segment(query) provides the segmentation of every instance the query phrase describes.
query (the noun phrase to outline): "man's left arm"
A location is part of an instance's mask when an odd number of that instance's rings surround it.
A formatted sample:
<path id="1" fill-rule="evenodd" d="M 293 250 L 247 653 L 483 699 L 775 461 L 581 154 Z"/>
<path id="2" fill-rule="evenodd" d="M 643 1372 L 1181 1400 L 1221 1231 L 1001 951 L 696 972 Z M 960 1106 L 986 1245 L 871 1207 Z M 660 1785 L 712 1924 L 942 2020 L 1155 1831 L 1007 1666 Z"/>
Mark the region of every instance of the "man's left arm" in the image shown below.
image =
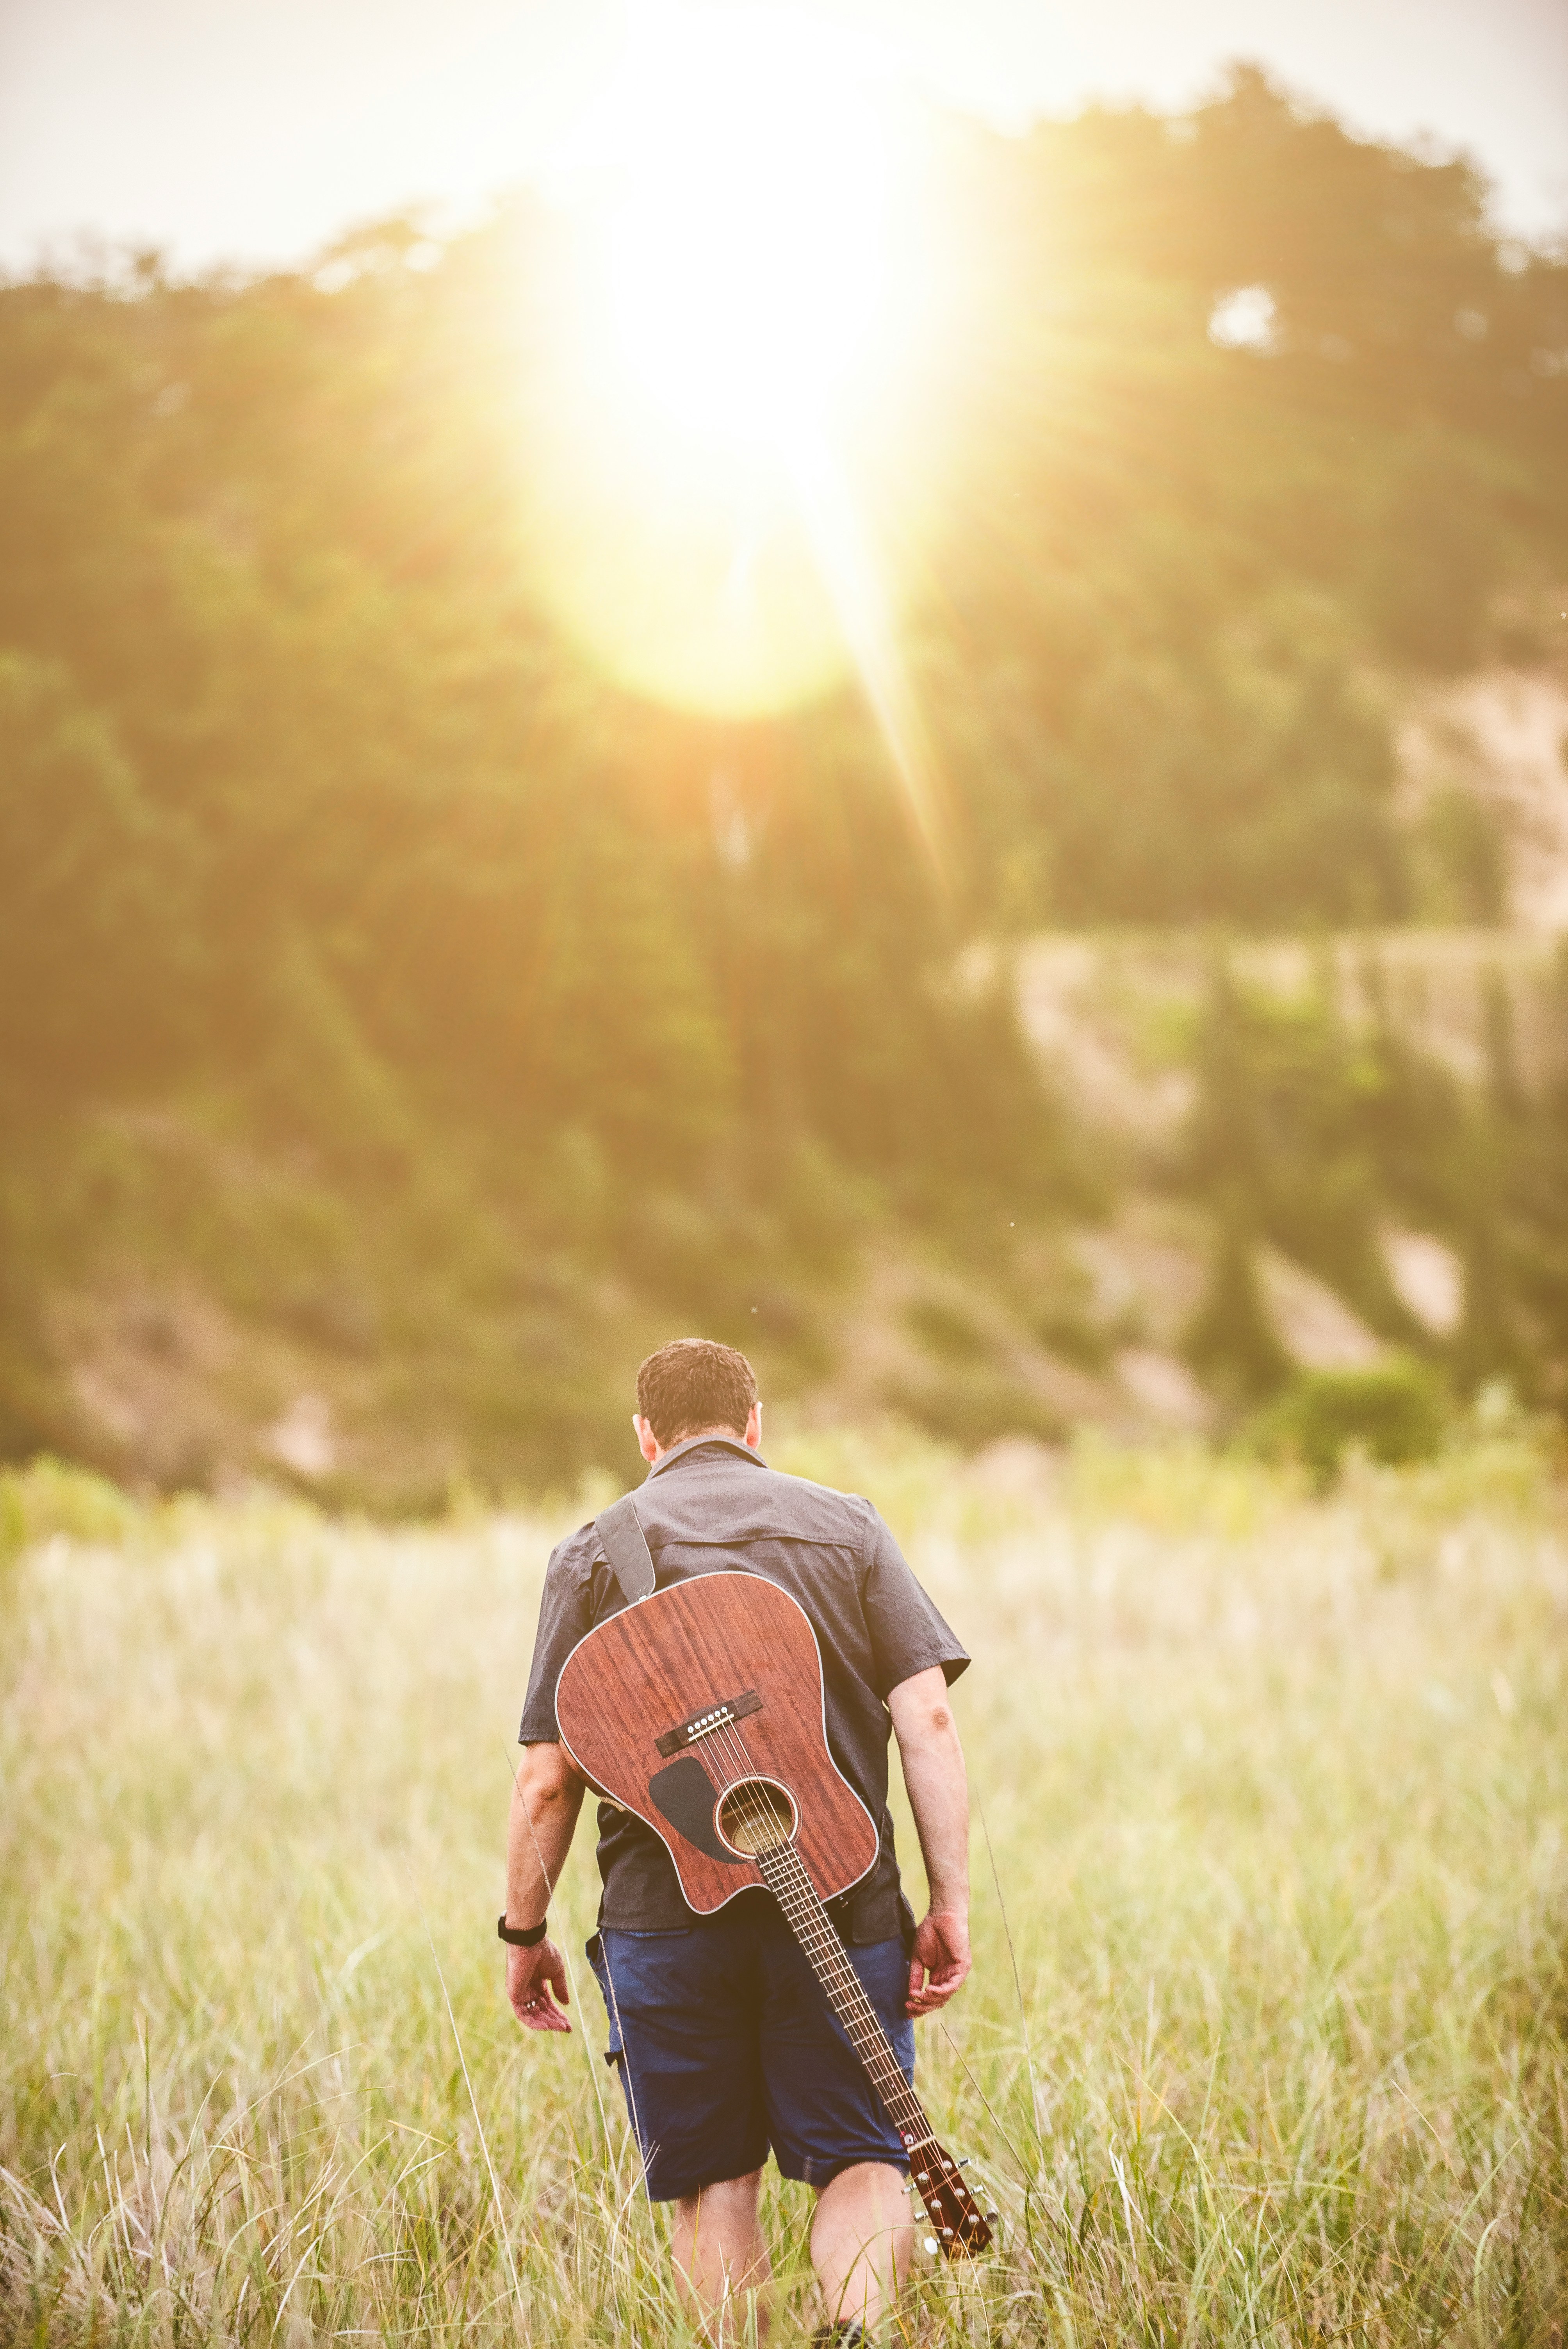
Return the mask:
<path id="1" fill-rule="evenodd" d="M 887 1699 L 930 1886 L 930 1908 L 917 1932 L 911 1961 L 907 2011 L 915 2017 L 937 2011 L 950 2000 L 971 1971 L 968 1923 L 968 1802 L 965 1761 L 941 1664 L 910 1676 L 891 1691 Z"/>
<path id="2" fill-rule="evenodd" d="M 519 1739 L 523 1752 L 515 1775 L 509 1824 L 506 1921 L 513 1929 L 531 1930 L 542 1921 L 573 1836 L 586 1785 L 560 1741 L 553 1698 L 563 1663 L 593 1624 L 588 1563 L 593 1548 L 593 1527 L 584 1526 L 552 1550 L 546 1574 Z M 556 1944 L 547 1939 L 529 1948 L 508 1947 L 507 1995 L 520 2021 L 531 2030 L 569 2031 L 563 2007 L 568 1996 L 564 1961 Z"/>
<path id="3" fill-rule="evenodd" d="M 526 1745 L 514 1783 L 508 1837 L 508 1884 L 506 1920 L 511 1928 L 529 1929 L 542 1921 L 573 1838 L 585 1787 L 562 1744 L 542 1742 Z M 507 1948 L 508 1998 L 520 2021 L 531 2030 L 570 2031 L 562 2008 L 569 1995 L 563 1960 L 559 1948 L 548 1937 L 531 1948 Z"/>

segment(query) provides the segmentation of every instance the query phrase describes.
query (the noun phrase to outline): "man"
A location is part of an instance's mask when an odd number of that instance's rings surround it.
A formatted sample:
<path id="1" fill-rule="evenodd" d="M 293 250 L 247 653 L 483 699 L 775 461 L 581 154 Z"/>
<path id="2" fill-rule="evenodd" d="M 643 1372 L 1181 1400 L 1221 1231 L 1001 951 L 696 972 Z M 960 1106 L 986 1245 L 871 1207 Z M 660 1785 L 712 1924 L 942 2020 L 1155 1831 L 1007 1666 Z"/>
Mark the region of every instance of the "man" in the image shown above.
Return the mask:
<path id="1" fill-rule="evenodd" d="M 682 2298 L 722 2339 L 731 2295 L 763 2292 L 771 2272 L 757 2220 L 762 2168 L 771 2147 L 782 2173 L 817 2189 L 810 2249 L 826 2318 L 819 2342 L 869 2341 L 892 2306 L 913 2247 L 904 2152 L 769 1892 L 748 1889 L 708 1919 L 687 1909 L 663 1841 L 634 1815 L 600 1804 L 598 1857 L 603 1886 L 597 1932 L 588 1946 L 652 2199 L 675 2201 L 674 2255 Z M 879 1826 L 879 1857 L 870 1875 L 830 1909 L 851 1961 L 912 2082 L 914 2018 L 944 2007 L 968 1974 L 967 1797 L 963 1756 L 945 1692 L 969 1661 L 869 1502 L 770 1471 L 760 1457 L 761 1408 L 749 1363 L 734 1349 L 692 1338 L 664 1346 L 640 1367 L 634 1426 L 649 1471 L 636 1504 L 661 1586 L 708 1572 L 743 1568 L 777 1581 L 806 1609 L 822 1652 L 828 1738 L 835 1760 Z M 562 1667 L 578 1640 L 626 1603 L 590 1524 L 559 1546 L 550 1561 L 520 1739 L 525 1749 L 511 1809 L 506 1934 L 510 2003 L 531 2031 L 568 2031 L 563 1960 L 544 1931 L 548 1899 L 569 1849 L 585 1785 L 560 1742 L 553 1699 Z M 917 1930 L 902 1894 L 886 1796 L 890 1720 L 924 1856 L 932 1908 Z M 765 2294 L 756 2307 L 758 2333 L 768 2327 Z"/>

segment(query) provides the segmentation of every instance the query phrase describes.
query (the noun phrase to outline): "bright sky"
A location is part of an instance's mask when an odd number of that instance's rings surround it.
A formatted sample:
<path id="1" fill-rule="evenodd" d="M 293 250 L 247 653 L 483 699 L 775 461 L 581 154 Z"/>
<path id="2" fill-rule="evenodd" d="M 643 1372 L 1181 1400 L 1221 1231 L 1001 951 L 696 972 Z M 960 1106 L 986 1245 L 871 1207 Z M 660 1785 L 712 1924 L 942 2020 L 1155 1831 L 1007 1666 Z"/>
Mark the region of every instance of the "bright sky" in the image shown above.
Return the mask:
<path id="1" fill-rule="evenodd" d="M 462 213 L 535 168 L 560 145 L 625 49 L 624 0 L 0 0 L 0 259 L 15 267 L 87 234 L 161 243 L 181 262 L 293 260 L 348 225 L 421 198 Z M 1568 230 L 1568 0 L 1096 0 L 1057 8 L 1047 0 L 821 0 L 811 13 L 872 46 L 934 96 L 1016 128 L 1036 114 L 1071 111 L 1091 95 L 1181 104 L 1200 92 L 1226 57 L 1253 57 L 1364 130 L 1405 138 L 1422 133 L 1471 152 L 1500 187 L 1499 215 L 1514 231 L 1542 235 Z"/>

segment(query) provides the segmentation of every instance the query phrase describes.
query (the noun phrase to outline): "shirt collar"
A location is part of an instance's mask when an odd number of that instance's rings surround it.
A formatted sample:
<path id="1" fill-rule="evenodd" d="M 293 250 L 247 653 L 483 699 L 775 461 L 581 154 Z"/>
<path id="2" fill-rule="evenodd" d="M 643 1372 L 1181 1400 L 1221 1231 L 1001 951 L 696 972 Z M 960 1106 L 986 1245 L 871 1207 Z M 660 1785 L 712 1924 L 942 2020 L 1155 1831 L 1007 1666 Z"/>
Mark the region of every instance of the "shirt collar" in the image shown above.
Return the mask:
<path id="1" fill-rule="evenodd" d="M 696 1450 L 704 1446 L 721 1446 L 751 1464 L 765 1468 L 767 1464 L 758 1453 L 753 1450 L 741 1440 L 728 1435 L 701 1434 L 686 1439 L 665 1452 L 659 1460 L 650 1467 L 645 1483 L 682 1461 Z"/>

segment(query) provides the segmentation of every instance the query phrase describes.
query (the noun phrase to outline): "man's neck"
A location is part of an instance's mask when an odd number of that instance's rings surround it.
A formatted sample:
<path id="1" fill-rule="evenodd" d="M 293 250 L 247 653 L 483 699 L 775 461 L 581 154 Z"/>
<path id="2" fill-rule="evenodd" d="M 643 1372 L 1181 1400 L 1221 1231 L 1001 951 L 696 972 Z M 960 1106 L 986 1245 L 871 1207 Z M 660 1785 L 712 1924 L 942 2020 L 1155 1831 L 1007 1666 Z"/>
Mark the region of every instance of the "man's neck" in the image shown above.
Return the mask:
<path id="1" fill-rule="evenodd" d="M 676 1450 L 702 1440 L 721 1440 L 738 1444 L 746 1443 L 745 1433 L 727 1426 L 717 1426 L 684 1432 L 674 1438 L 668 1445 L 659 1444 L 655 1437 L 654 1459 L 651 1464 L 655 1465 Z"/>

